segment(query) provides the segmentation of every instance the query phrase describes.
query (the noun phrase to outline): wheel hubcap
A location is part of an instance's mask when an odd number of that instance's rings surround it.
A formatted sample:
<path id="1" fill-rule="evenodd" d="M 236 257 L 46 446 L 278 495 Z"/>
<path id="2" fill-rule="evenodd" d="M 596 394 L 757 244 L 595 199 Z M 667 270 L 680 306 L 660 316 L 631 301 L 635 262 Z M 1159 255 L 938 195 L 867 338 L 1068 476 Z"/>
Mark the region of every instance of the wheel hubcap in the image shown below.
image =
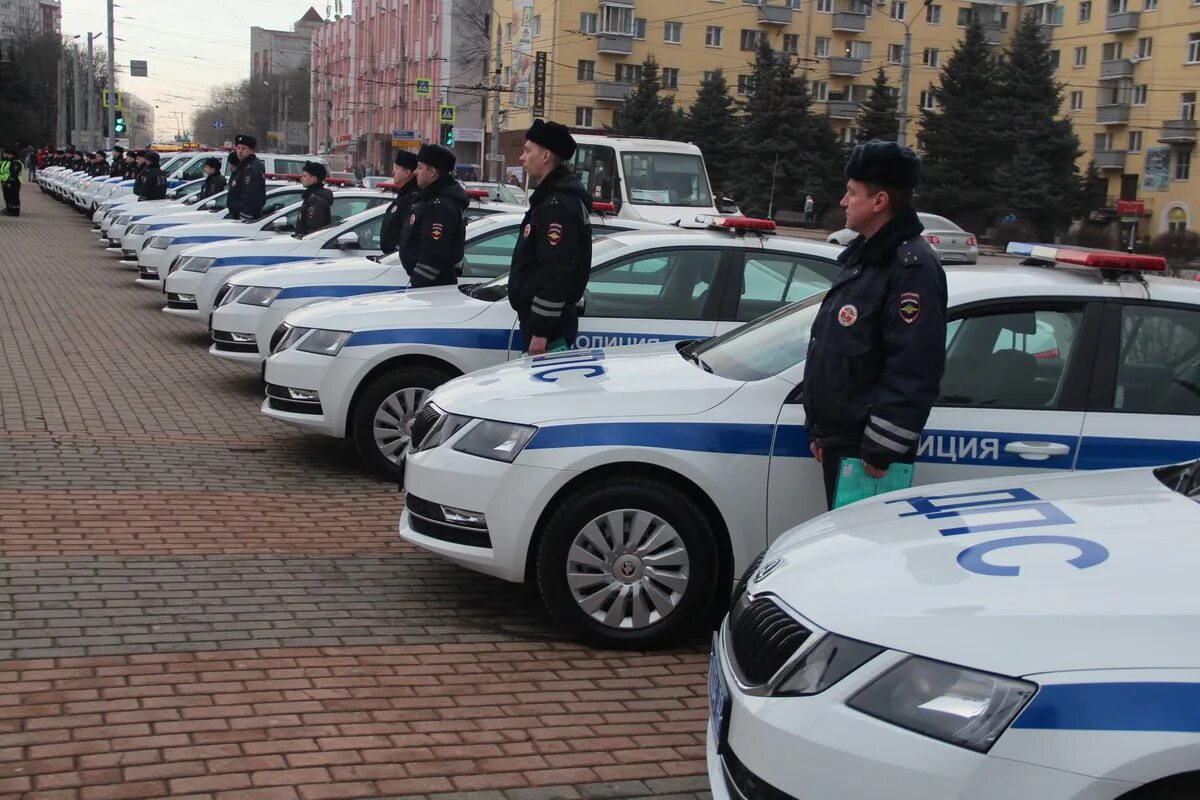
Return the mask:
<path id="1" fill-rule="evenodd" d="M 404 388 L 386 397 L 377 409 L 374 419 L 374 437 L 376 445 L 380 452 L 393 463 L 398 464 L 404 459 L 411 439 L 412 428 L 417 412 L 431 390 L 420 388 Z"/>
<path id="2" fill-rule="evenodd" d="M 669 523 L 652 513 L 634 509 L 620 509 L 597 516 L 580 530 L 569 549 L 566 565 L 568 585 L 575 601 L 581 609 L 593 619 L 608 627 L 635 630 L 660 622 L 673 612 L 685 594 L 690 576 L 690 560 L 683 540 Z"/>

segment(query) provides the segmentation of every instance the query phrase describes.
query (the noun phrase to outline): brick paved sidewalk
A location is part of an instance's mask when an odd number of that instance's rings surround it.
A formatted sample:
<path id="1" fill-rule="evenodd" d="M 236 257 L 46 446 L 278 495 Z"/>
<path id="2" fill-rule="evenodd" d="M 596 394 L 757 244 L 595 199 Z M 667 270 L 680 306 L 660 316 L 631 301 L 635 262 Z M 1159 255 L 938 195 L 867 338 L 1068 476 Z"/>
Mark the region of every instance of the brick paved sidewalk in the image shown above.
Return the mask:
<path id="1" fill-rule="evenodd" d="M 0 505 L 0 800 L 96 800 L 155 797 L 232 799 L 469 796 L 478 800 L 704 796 L 705 657 L 699 648 L 652 654 L 597 652 L 564 640 L 529 590 L 463 571 L 400 543 L 394 532 L 403 496 L 365 471 L 348 443 L 309 436 L 261 416 L 256 371 L 207 356 L 202 327 L 161 313 L 162 296 L 133 285 L 134 274 L 101 248 L 85 219 L 26 185 L 22 217 L 0 224 Z"/>

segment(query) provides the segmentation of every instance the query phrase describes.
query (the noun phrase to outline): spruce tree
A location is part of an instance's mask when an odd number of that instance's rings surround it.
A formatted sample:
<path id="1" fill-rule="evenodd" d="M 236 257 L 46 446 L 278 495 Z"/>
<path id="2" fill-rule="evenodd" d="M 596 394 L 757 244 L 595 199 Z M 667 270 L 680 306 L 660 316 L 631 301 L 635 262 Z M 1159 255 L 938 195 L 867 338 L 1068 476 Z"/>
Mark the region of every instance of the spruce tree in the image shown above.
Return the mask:
<path id="1" fill-rule="evenodd" d="M 1048 44 L 1041 34 L 1040 26 L 1032 16 L 1024 16 L 1018 26 L 1010 50 L 1000 68 L 1001 80 L 996 100 L 998 115 L 995 122 L 1002 136 L 1000 152 L 1004 154 L 1004 160 L 996 171 L 996 190 L 1003 206 L 1034 226 L 1039 237 L 1048 240 L 1065 230 L 1079 207 L 1079 198 L 1082 193 L 1080 172 L 1077 162 L 1082 152 L 1071 121 L 1060 117 L 1063 98 L 1062 84 L 1057 82 Z"/>
<path id="2" fill-rule="evenodd" d="M 982 27 L 977 20 L 970 25 L 940 74 L 940 83 L 932 89 L 937 108 L 922 110 L 923 176 L 917 200 L 920 208 L 950 217 L 971 230 L 985 230 L 996 207 L 995 174 L 1006 153 L 1000 132 L 994 100 L 999 88 L 997 68 Z"/>
<path id="3" fill-rule="evenodd" d="M 643 63 L 639 80 L 626 99 L 624 106 L 616 116 L 614 130 L 619 135 L 646 136 L 656 138 L 671 138 L 677 124 L 673 110 L 674 95 L 660 96 L 661 86 L 659 65 L 653 55 L 649 55 Z"/>
<path id="4" fill-rule="evenodd" d="M 861 143 L 877 139 L 896 141 L 899 129 L 898 102 L 882 66 L 877 72 L 866 100 L 860 108 L 856 123 L 858 130 L 857 141 Z"/>
<path id="5" fill-rule="evenodd" d="M 703 82 L 687 116 L 683 131 L 684 138 L 698 146 L 702 151 L 714 192 L 725 191 L 735 171 L 735 162 L 738 151 L 738 123 L 732 99 L 722 70 L 718 69 L 708 79 Z"/>

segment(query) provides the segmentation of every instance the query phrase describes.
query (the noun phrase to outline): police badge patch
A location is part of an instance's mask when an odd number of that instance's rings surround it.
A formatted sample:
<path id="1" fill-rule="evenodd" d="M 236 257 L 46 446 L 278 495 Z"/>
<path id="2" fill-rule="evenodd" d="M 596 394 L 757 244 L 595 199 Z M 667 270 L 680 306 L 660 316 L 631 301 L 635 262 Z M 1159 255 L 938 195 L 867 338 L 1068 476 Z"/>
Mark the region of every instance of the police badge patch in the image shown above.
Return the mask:
<path id="1" fill-rule="evenodd" d="M 913 323 L 918 318 L 920 311 L 920 295 L 916 292 L 902 292 L 899 297 L 899 315 L 902 321 L 909 324 Z"/>
<path id="2" fill-rule="evenodd" d="M 443 227 L 442 223 L 433 223 L 431 227 L 431 235 L 433 239 L 438 240 L 442 237 L 443 233 Z"/>
<path id="3" fill-rule="evenodd" d="M 858 310 L 853 304 L 846 304 L 839 309 L 837 317 L 840 324 L 846 328 L 852 325 L 858 320 Z"/>
<path id="4" fill-rule="evenodd" d="M 551 223 L 548 228 L 547 239 L 550 245 L 553 246 L 557 245 L 561 241 L 562 235 L 562 225 L 557 223 Z"/>

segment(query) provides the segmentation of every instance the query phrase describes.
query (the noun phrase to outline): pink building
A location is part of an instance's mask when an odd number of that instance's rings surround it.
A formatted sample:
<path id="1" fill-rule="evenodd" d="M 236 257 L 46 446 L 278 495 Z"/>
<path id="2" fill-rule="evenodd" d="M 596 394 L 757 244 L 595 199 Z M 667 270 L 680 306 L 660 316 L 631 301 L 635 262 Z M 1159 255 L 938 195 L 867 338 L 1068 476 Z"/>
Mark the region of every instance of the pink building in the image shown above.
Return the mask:
<path id="1" fill-rule="evenodd" d="M 314 32 L 312 39 L 312 135 L 311 152 L 353 156 L 352 161 L 389 172 L 393 151 L 393 132 L 413 131 L 418 141 L 438 141 L 441 130 L 440 106 L 454 106 L 456 142 L 454 147 L 461 163 L 481 163 L 482 136 L 475 142 L 475 131 L 481 129 L 482 90 L 468 87 L 480 86 L 483 78 L 482 54 L 486 52 L 486 28 L 472 35 L 469 21 L 477 18 L 463 9 L 478 6 L 485 0 L 355 0 L 350 14 L 336 19 Z M 418 96 L 418 85 L 428 81 L 428 96 Z"/>

